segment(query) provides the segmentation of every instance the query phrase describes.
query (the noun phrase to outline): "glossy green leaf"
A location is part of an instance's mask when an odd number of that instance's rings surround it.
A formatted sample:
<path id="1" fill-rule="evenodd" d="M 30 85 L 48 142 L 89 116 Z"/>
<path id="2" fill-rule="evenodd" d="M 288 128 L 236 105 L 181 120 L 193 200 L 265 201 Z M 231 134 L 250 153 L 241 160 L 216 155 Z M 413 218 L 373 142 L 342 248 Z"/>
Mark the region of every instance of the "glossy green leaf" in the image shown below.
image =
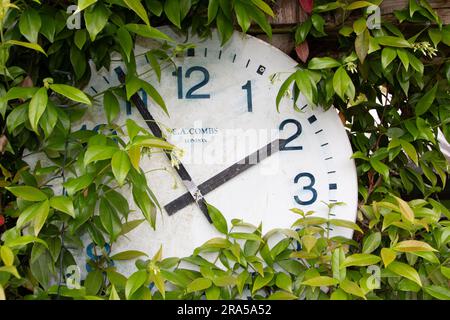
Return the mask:
<path id="1" fill-rule="evenodd" d="M 38 133 L 38 127 L 39 121 L 42 115 L 45 111 L 47 106 L 48 97 L 46 88 L 40 88 L 33 96 L 30 102 L 28 110 L 28 115 L 31 126 L 33 130 L 37 133 Z"/>
<path id="2" fill-rule="evenodd" d="M 187 286 L 187 288 L 186 289 L 188 293 L 206 290 L 207 289 L 212 286 L 212 282 L 210 279 L 202 278 L 198 278 L 194 280 Z"/>
<path id="3" fill-rule="evenodd" d="M 417 104 L 415 108 L 415 112 L 417 116 L 419 116 L 423 114 L 430 108 L 436 97 L 436 93 L 438 88 L 438 84 L 435 84 L 433 88 L 425 93 L 420 99 Z"/>
<path id="4" fill-rule="evenodd" d="M 338 284 L 339 282 L 338 280 L 327 276 L 317 276 L 319 277 L 315 277 L 302 282 L 303 283 L 300 284 L 314 287 L 329 286 L 333 286 Z"/>
<path id="5" fill-rule="evenodd" d="M 10 187 L 5 188 L 17 197 L 27 201 L 43 201 L 47 200 L 47 197 L 45 193 L 34 187 L 28 186 L 14 186 Z"/>
<path id="6" fill-rule="evenodd" d="M 75 212 L 72 200 L 69 197 L 65 196 L 55 196 L 50 199 L 50 206 L 55 209 L 65 213 L 69 215 L 73 218 L 75 218 Z"/>
<path id="7" fill-rule="evenodd" d="M 139 257 L 146 256 L 148 257 L 149 256 L 145 253 L 140 251 L 134 250 L 127 250 L 129 251 L 125 251 L 118 253 L 115 254 L 110 257 L 113 260 L 130 260 L 135 259 Z"/>
<path id="8" fill-rule="evenodd" d="M 125 295 L 127 299 L 130 299 L 133 294 L 141 287 L 144 285 L 147 279 L 147 273 L 145 270 L 141 270 L 132 274 L 128 279 L 126 283 L 125 290 Z"/>
<path id="9" fill-rule="evenodd" d="M 342 265 L 342 267 L 358 266 L 367 266 L 376 264 L 381 261 L 381 258 L 375 255 L 369 254 L 353 254 L 353 255 L 346 257 Z"/>
<path id="10" fill-rule="evenodd" d="M 211 219 L 215 228 L 220 232 L 224 234 L 228 234 L 228 228 L 227 221 L 219 210 L 213 206 L 209 204 L 207 204 L 208 212 Z"/>
<path id="11" fill-rule="evenodd" d="M 150 23 L 146 10 L 142 4 L 140 0 L 123 0 L 128 7 L 132 10 L 149 26 L 150 26 Z"/>
<path id="12" fill-rule="evenodd" d="M 417 271 L 412 267 L 402 262 L 392 261 L 386 268 L 394 273 L 398 275 L 406 278 L 416 283 L 420 286 L 422 286 L 421 280 Z"/>
<path id="13" fill-rule="evenodd" d="M 92 104 L 89 98 L 80 90 L 74 87 L 62 84 L 52 84 L 51 83 L 50 88 L 51 89 L 57 93 L 62 95 L 73 101 L 83 103 L 81 104 L 92 105 Z"/>
<path id="14" fill-rule="evenodd" d="M 84 165 L 86 166 L 90 163 L 92 162 L 110 159 L 120 150 L 116 147 L 105 146 L 99 145 L 92 145 L 87 148 L 87 149 L 84 156 Z"/>
<path id="15" fill-rule="evenodd" d="M 29 42 L 33 43 L 37 43 L 39 30 L 40 30 L 42 23 L 41 19 L 38 12 L 34 8 L 28 7 L 21 15 L 19 21 L 19 28 L 21 33 Z"/>

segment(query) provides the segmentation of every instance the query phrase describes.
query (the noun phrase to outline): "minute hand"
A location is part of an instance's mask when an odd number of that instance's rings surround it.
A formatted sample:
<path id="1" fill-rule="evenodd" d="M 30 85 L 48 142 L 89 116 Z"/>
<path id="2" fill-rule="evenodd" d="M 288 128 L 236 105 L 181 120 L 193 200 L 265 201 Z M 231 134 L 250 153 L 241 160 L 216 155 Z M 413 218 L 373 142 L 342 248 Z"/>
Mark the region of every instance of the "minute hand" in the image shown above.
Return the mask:
<path id="1" fill-rule="evenodd" d="M 282 146 L 287 143 L 285 139 L 277 139 L 258 150 L 236 163 L 197 186 L 202 195 L 205 195 L 242 173 L 248 169 L 259 163 L 273 154 L 279 151 Z M 165 209 L 168 214 L 172 215 L 188 205 L 194 202 L 190 194 L 186 193 L 164 206 Z"/>

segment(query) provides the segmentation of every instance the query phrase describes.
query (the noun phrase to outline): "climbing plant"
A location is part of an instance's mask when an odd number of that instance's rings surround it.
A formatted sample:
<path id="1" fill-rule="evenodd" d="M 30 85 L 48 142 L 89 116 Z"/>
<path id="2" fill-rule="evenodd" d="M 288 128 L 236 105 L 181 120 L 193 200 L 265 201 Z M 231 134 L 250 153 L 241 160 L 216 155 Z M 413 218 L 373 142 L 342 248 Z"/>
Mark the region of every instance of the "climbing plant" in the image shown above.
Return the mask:
<path id="1" fill-rule="evenodd" d="M 426 0 L 410 0 L 406 9 L 395 12 L 395 22 L 384 21 L 375 11 L 382 1 L 298 1 L 308 15 L 306 20 L 288 31 L 296 42 L 297 70 L 283 83 L 273 108 L 285 97 L 303 94 L 312 104 L 337 109 L 350 137 L 358 170 L 359 200 L 357 223 L 316 217 L 293 207 L 292 214 L 299 217 L 292 227 L 262 234 L 261 228 L 236 219 L 228 223 L 216 208 L 208 206 L 214 225 L 224 236 L 206 242 L 188 257 L 163 258 L 163 252 L 149 253 L 126 251 L 111 255 L 109 248 L 141 223 L 148 223 L 154 228 L 159 205 L 139 165 L 141 156 L 164 151 L 177 156 L 181 151 L 130 120 L 122 127 L 116 121 L 121 111 L 119 101 L 126 100 L 142 88 L 159 108 L 166 110 L 165 103 L 152 84 L 141 80 L 136 72 L 133 47 L 137 36 L 161 41 L 161 48 L 150 53 L 152 67 L 158 74 L 159 64 L 190 47 L 176 42 L 155 27 L 168 24 L 178 32 L 191 31 L 207 38 L 216 27 L 224 45 L 235 29 L 272 34 L 269 17 L 274 15 L 271 2 L 260 0 L 144 0 L 14 1 L 0 0 L 0 188 L 0 299 L 188 299 L 237 299 L 248 296 L 257 299 L 450 299 L 450 232 L 448 203 L 439 196 L 445 190 L 448 165 L 438 142 L 439 131 L 450 142 L 450 63 L 449 59 L 450 31 Z M 90 96 L 82 91 L 90 77 L 89 60 L 98 68 L 109 68 L 113 51 L 121 54 L 127 68 L 126 82 L 105 93 L 103 99 L 107 125 L 75 130 L 72 125 L 92 105 L 98 104 L 99 96 Z M 65 272 L 76 263 L 72 252 L 83 249 L 82 237 L 88 237 L 96 246 L 106 249 L 89 255 L 87 278 L 78 281 Z M 136 259 L 136 272 L 127 277 L 117 272 L 112 261 Z M 122 188 L 132 189 L 133 200 L 142 213 L 142 219 L 131 220 L 129 202 L 120 193 Z M 354 239 L 329 236 L 326 225 L 335 225 L 355 230 Z M 216 256 L 216 264 L 205 258 L 205 254 Z M 71 16 L 71 5 L 77 5 L 75 15 Z M 275 236 L 282 239 L 269 245 Z"/>

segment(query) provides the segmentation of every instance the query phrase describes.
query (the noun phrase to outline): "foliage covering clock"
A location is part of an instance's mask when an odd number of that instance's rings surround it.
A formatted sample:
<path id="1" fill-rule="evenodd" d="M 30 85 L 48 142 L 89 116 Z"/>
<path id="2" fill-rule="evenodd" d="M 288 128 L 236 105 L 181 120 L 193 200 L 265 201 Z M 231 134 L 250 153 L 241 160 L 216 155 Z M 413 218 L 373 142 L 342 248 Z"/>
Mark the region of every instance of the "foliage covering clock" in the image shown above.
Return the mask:
<path id="1" fill-rule="evenodd" d="M 262 222 L 263 230 L 267 231 L 274 228 L 289 228 L 298 217 L 289 210 L 294 207 L 324 217 L 330 214 L 340 219 L 355 220 L 357 200 L 357 182 L 351 147 L 344 128 L 334 108 L 327 111 L 311 105 L 302 94 L 284 95 L 277 112 L 276 102 L 280 87 L 296 66 L 295 61 L 277 49 L 258 39 L 237 32 L 223 48 L 216 33 L 208 40 L 200 40 L 194 37 L 188 39 L 188 43 L 196 44 L 161 66 L 161 74 L 153 69 L 159 43 L 142 40 L 136 48 L 137 75 L 154 86 L 164 99 L 167 110 L 158 107 L 143 89 L 130 98 L 138 108 L 124 102 L 118 123 L 123 125 L 129 118 L 145 128 L 147 123 L 154 135 L 164 137 L 185 154 L 181 157 L 179 152 L 152 154 L 151 159 L 144 156 L 139 164 L 147 173 L 148 182 L 162 208 L 157 217 L 155 231 L 147 224 L 140 225 L 117 244 L 113 250 L 135 249 L 150 253 L 156 252 L 162 244 L 164 256 L 185 256 L 191 254 L 194 248 L 217 235 L 217 231 L 208 220 L 205 201 L 220 210 L 227 220 L 238 219 L 257 225 Z M 120 58 L 113 57 L 111 69 L 94 72 L 86 91 L 93 96 L 99 96 L 110 88 L 125 82 L 126 68 Z M 79 123 L 91 129 L 107 121 L 102 109 L 93 107 Z M 333 235 L 351 237 L 349 229 L 335 227 L 329 232 Z M 185 39 L 168 30 L 163 30 L 181 43 Z M 343 203 L 330 211 L 328 204 Z M 179 161 L 178 167 L 171 166 Z"/>

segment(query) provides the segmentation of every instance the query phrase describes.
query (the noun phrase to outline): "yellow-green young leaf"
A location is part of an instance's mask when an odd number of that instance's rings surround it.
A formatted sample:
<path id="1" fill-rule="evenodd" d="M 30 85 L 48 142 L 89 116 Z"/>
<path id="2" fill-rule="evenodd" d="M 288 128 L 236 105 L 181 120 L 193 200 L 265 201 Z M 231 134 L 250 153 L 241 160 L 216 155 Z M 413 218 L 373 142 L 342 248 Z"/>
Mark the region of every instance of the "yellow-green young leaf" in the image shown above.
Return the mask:
<path id="1" fill-rule="evenodd" d="M 47 106 L 48 99 L 47 90 L 46 88 L 42 87 L 34 94 L 30 102 L 28 110 L 28 114 L 30 123 L 33 130 L 38 134 L 38 128 L 39 121 Z"/>
<path id="2" fill-rule="evenodd" d="M 1 247 L 0 248 L 0 255 L 3 262 L 5 266 L 12 266 L 14 263 L 14 254 L 10 248 L 8 246 L 4 245 Z"/>
<path id="3" fill-rule="evenodd" d="M 387 248 L 382 248 L 381 251 L 381 257 L 383 261 L 385 267 L 386 267 L 392 262 L 396 259 L 396 254 L 394 250 Z"/>
<path id="4" fill-rule="evenodd" d="M 212 280 L 215 286 L 216 285 L 218 287 L 235 286 L 237 282 L 237 278 L 233 276 L 229 275 L 223 275 L 225 276 L 220 276 L 215 278 Z"/>
<path id="5" fill-rule="evenodd" d="M 64 196 L 55 196 L 50 199 L 50 206 L 55 209 L 65 213 L 69 215 L 73 218 L 75 218 L 75 212 L 72 200 L 68 197 Z"/>
<path id="6" fill-rule="evenodd" d="M 418 166 L 418 157 L 417 152 L 413 145 L 407 141 L 401 140 L 401 144 L 403 149 L 410 159 Z"/>
<path id="7" fill-rule="evenodd" d="M 339 282 L 338 280 L 327 276 L 318 276 L 302 282 L 301 284 L 315 287 L 326 286 L 333 286 L 338 284 Z"/>
<path id="8" fill-rule="evenodd" d="M 77 102 L 91 106 L 92 104 L 89 98 L 80 90 L 74 87 L 62 84 L 51 84 L 50 87 L 53 91 L 59 94 L 64 96 L 69 99 L 74 101 Z"/>
<path id="9" fill-rule="evenodd" d="M 403 241 L 396 244 L 393 248 L 395 251 L 404 252 L 429 251 L 437 251 L 437 250 L 431 247 L 428 243 L 420 241 L 414 240 L 406 240 L 408 241 Z"/>
<path id="10" fill-rule="evenodd" d="M 10 248 L 19 247 L 26 245 L 30 243 L 37 242 L 43 245 L 47 248 L 49 247 L 45 241 L 34 236 L 28 235 L 27 235 L 14 239 L 15 240 L 6 241 L 6 246 L 7 244 Z"/>
<path id="11" fill-rule="evenodd" d="M 87 148 L 87 149 L 84 156 L 84 164 L 86 167 L 89 163 L 97 161 L 110 159 L 115 154 L 120 150 L 116 147 L 105 146 L 99 145 L 92 145 Z"/>
<path id="12" fill-rule="evenodd" d="M 18 279 L 22 278 L 21 277 L 18 272 L 15 266 L 1 266 L 0 268 L 0 272 L 6 272 L 12 274 L 14 276 Z"/>
<path id="13" fill-rule="evenodd" d="M 87 188 L 92 182 L 93 178 L 90 174 L 86 174 L 79 177 L 70 179 L 63 184 L 69 196 L 73 195 L 75 193 L 80 190 Z"/>
<path id="14" fill-rule="evenodd" d="M 188 293 L 205 290 L 212 286 L 212 282 L 210 279 L 202 278 L 198 278 L 194 280 L 186 287 L 187 293 Z"/>
<path id="15" fill-rule="evenodd" d="M 338 279 L 336 280 L 341 281 L 345 279 L 346 275 L 346 268 L 344 267 L 340 268 L 345 260 L 345 253 L 342 247 L 335 249 L 332 254 L 331 261 L 331 265 L 333 274 L 333 278 Z"/>
<path id="16" fill-rule="evenodd" d="M 385 69 L 389 66 L 392 61 L 394 61 L 397 56 L 397 51 L 394 49 L 387 47 L 382 50 L 382 55 L 381 60 L 383 69 Z"/>
<path id="17" fill-rule="evenodd" d="M 162 40 L 170 42 L 175 42 L 172 38 L 168 36 L 159 30 L 155 28 L 151 27 L 147 25 L 137 24 L 128 24 L 124 26 L 129 30 L 129 31 L 134 33 L 143 37 Z"/>
<path id="18" fill-rule="evenodd" d="M 381 258 L 375 255 L 369 254 L 354 254 L 352 255 L 347 257 L 344 261 L 341 267 L 358 266 L 366 266 L 376 264 L 381 261 Z"/>
<path id="19" fill-rule="evenodd" d="M 348 297 L 346 293 L 341 289 L 337 289 L 331 294 L 330 299 L 331 300 L 348 300 Z"/>
<path id="20" fill-rule="evenodd" d="M 111 165 L 113 173 L 120 187 L 121 186 L 122 186 L 127 176 L 129 171 L 131 168 L 131 163 L 129 157 L 127 153 L 121 150 L 117 152 L 112 156 Z"/>
<path id="21" fill-rule="evenodd" d="M 162 139 L 154 137 L 138 136 L 136 136 L 131 145 L 132 146 L 144 147 L 151 148 L 158 148 L 168 150 L 173 150 L 174 146 L 168 142 Z"/>
<path id="22" fill-rule="evenodd" d="M 262 0 L 251 0 L 253 4 L 254 4 L 261 10 L 267 14 L 272 17 L 274 16 L 274 13 L 267 3 L 266 3 Z"/>
<path id="23" fill-rule="evenodd" d="M 268 297 L 268 300 L 295 300 L 299 298 L 295 295 L 289 292 L 283 291 L 277 291 Z"/>
<path id="24" fill-rule="evenodd" d="M 85 9 L 91 5 L 97 2 L 97 0 L 78 0 L 78 11 L 81 11 Z"/>
<path id="25" fill-rule="evenodd" d="M 114 285 L 112 285 L 111 288 L 110 297 L 109 295 L 109 300 L 121 300 Z"/>
<path id="26" fill-rule="evenodd" d="M 116 254 L 110 257 L 113 260 L 130 260 L 135 259 L 142 256 L 149 256 L 145 253 L 140 251 L 132 250 L 128 250 L 130 251 L 124 251 Z"/>
<path id="27" fill-rule="evenodd" d="M 362 253 L 369 254 L 376 250 L 379 246 L 381 243 L 381 233 L 379 232 L 374 232 L 364 239 Z"/>
<path id="28" fill-rule="evenodd" d="M 331 219 L 330 218 L 329 223 L 335 226 L 343 227 L 355 230 L 361 233 L 363 233 L 363 232 L 359 226 L 355 223 L 351 221 L 347 220 L 337 219 Z"/>
<path id="29" fill-rule="evenodd" d="M 132 10 L 149 26 L 150 26 L 150 24 L 148 16 L 146 10 L 143 5 L 142 5 L 140 0 L 124 0 L 125 4 Z"/>
<path id="30" fill-rule="evenodd" d="M 169 114 L 165 103 L 163 99 L 156 89 L 148 82 L 141 80 L 141 88 L 155 101 L 166 114 L 167 115 L 169 116 Z"/>
<path id="31" fill-rule="evenodd" d="M 372 158 L 370 160 L 370 164 L 373 168 L 376 171 L 381 174 L 386 181 L 390 180 L 389 179 L 389 172 L 390 170 L 388 166 L 382 162 L 376 159 Z"/>
<path id="32" fill-rule="evenodd" d="M 340 284 L 340 288 L 347 293 L 356 296 L 366 299 L 365 295 L 363 291 L 356 283 L 351 281 L 347 279 L 344 279 Z"/>
<path id="33" fill-rule="evenodd" d="M 399 205 L 399 208 L 402 215 L 403 219 L 408 221 L 410 222 L 414 222 L 414 213 L 408 203 L 401 199 L 397 197 L 395 197 Z"/>
<path id="34" fill-rule="evenodd" d="M 133 294 L 141 287 L 144 285 L 147 280 L 147 272 L 144 270 L 139 270 L 131 275 L 128 279 L 126 283 L 125 290 L 125 295 L 127 299 L 130 299 Z"/>
<path id="35" fill-rule="evenodd" d="M 163 276 L 162 276 L 160 272 L 155 272 L 151 275 L 151 279 L 154 283 L 156 287 L 161 294 L 164 299 L 165 297 L 165 280 Z"/>
<path id="36" fill-rule="evenodd" d="M 50 207 L 49 204 L 49 200 L 45 200 L 40 204 L 36 210 L 37 211 L 34 217 L 34 235 L 37 237 L 39 234 L 47 219 L 49 212 Z"/>
<path id="37" fill-rule="evenodd" d="M 441 273 L 448 279 L 450 279 L 450 267 L 441 266 Z"/>
<path id="38" fill-rule="evenodd" d="M 0 301 L 5 300 L 6 300 L 6 297 L 3 286 L 0 284 Z"/>
<path id="39" fill-rule="evenodd" d="M 317 242 L 317 238 L 314 236 L 310 235 L 306 235 L 301 238 L 301 239 L 303 246 L 306 250 L 308 253 L 313 249 Z"/>
<path id="40" fill-rule="evenodd" d="M 15 186 L 11 187 L 7 187 L 4 189 L 6 189 L 12 193 L 17 197 L 27 201 L 43 201 L 47 199 L 47 196 L 43 192 L 38 189 L 34 187 L 28 186 Z"/>
<path id="41" fill-rule="evenodd" d="M 221 291 L 220 288 L 213 286 L 212 286 L 205 291 L 207 301 L 208 300 L 218 300 L 220 299 L 220 295 Z"/>
<path id="42" fill-rule="evenodd" d="M 269 284 L 272 280 L 274 276 L 274 274 L 270 272 L 265 272 L 264 275 L 264 277 L 260 275 L 257 276 L 254 282 L 252 289 L 252 295 L 260 289 Z"/>
<path id="43" fill-rule="evenodd" d="M 33 43 L 24 42 L 15 40 L 9 40 L 5 42 L 5 45 L 16 45 L 24 47 L 38 51 L 44 54 L 45 55 L 47 55 L 40 45 Z"/>
<path id="44" fill-rule="evenodd" d="M 312 59 L 311 59 L 309 63 L 308 64 L 308 68 L 312 70 L 316 70 L 327 69 L 333 68 L 341 66 L 341 63 L 334 59 L 330 57 L 316 57 Z"/>
<path id="45" fill-rule="evenodd" d="M 412 267 L 404 263 L 393 261 L 387 267 L 387 269 L 398 275 L 406 278 L 413 281 L 419 285 L 422 286 L 422 284 L 419 275 L 416 270 Z"/>
<path id="46" fill-rule="evenodd" d="M 213 224 L 218 231 L 224 234 L 228 234 L 228 228 L 227 221 L 219 210 L 213 206 L 207 203 L 207 207 L 209 215 L 213 223 Z"/>
<path id="47" fill-rule="evenodd" d="M 404 39 L 399 37 L 389 36 L 379 36 L 381 37 L 377 37 L 377 40 L 380 45 L 392 47 L 401 48 L 407 48 L 411 47 L 411 45 L 408 41 Z"/>
<path id="48" fill-rule="evenodd" d="M 139 170 L 140 159 L 141 155 L 141 147 L 139 146 L 131 146 L 128 150 L 127 152 L 131 163 L 136 170 Z"/>

